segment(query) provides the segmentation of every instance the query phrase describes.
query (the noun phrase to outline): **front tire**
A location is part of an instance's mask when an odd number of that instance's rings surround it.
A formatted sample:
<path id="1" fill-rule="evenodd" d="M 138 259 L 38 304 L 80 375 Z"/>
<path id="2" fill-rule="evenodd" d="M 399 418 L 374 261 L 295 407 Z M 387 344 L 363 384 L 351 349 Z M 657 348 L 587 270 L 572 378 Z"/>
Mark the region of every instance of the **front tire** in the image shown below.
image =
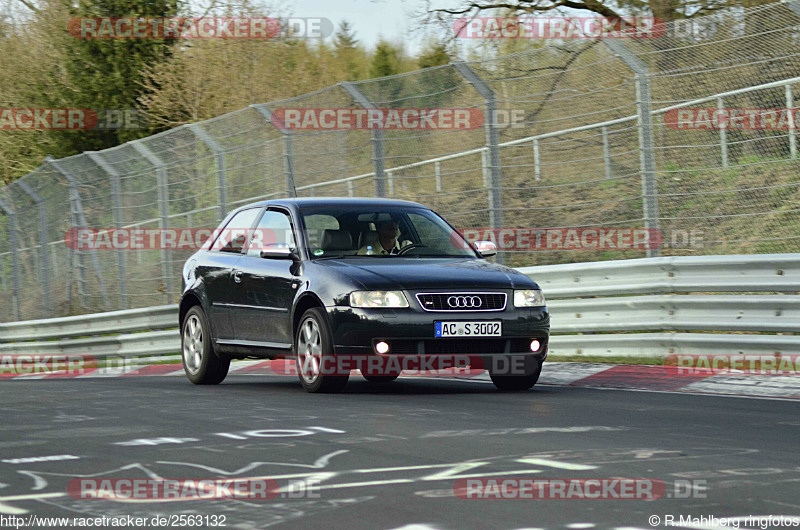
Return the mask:
<path id="1" fill-rule="evenodd" d="M 540 376 L 543 364 L 539 363 L 537 367 L 530 373 L 522 375 L 504 375 L 496 374 L 490 371 L 490 377 L 495 386 L 502 391 L 523 391 L 528 390 L 534 386 L 538 380 Z"/>
<path id="2" fill-rule="evenodd" d="M 183 366 L 188 379 L 195 384 L 220 384 L 227 375 L 230 364 L 230 358 L 220 358 L 214 353 L 211 342 L 210 328 L 204 312 L 200 306 L 194 306 L 187 312 L 181 329 Z"/>
<path id="3" fill-rule="evenodd" d="M 311 308 L 304 313 L 302 317 L 296 333 L 294 345 L 298 376 L 301 384 L 306 391 L 312 393 L 333 393 L 341 391 L 349 380 L 349 373 L 345 375 L 336 375 L 324 372 L 332 371 L 336 373 L 336 365 L 332 338 L 324 311 L 320 308 Z"/>

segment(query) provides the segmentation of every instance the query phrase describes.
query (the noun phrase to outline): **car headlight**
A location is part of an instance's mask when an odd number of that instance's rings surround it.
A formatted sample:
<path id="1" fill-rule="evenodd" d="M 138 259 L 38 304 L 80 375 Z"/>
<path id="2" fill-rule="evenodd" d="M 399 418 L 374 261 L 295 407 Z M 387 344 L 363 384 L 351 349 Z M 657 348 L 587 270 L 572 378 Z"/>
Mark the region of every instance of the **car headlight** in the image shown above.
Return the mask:
<path id="1" fill-rule="evenodd" d="M 356 291 L 350 294 L 350 306 L 361 308 L 399 308 L 410 307 L 407 299 L 402 291 Z"/>
<path id="2" fill-rule="evenodd" d="M 543 307 L 546 305 L 544 296 L 541 290 L 535 289 L 528 290 L 514 290 L 514 307 Z"/>

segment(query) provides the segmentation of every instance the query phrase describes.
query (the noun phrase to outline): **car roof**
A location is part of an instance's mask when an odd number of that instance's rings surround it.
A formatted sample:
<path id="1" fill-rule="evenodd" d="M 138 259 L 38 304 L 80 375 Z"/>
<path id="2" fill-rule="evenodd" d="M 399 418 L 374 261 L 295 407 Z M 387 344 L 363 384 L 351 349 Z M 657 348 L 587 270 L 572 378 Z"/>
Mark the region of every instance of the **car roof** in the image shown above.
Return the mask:
<path id="1" fill-rule="evenodd" d="M 410 201 L 393 199 L 373 198 L 328 197 L 305 197 L 303 198 L 291 198 L 267 200 L 253 203 L 237 208 L 237 210 L 257 206 L 282 206 L 291 208 L 337 206 L 351 205 L 360 207 L 369 206 L 381 207 L 392 206 L 401 206 L 423 208 L 428 208 L 421 204 Z"/>

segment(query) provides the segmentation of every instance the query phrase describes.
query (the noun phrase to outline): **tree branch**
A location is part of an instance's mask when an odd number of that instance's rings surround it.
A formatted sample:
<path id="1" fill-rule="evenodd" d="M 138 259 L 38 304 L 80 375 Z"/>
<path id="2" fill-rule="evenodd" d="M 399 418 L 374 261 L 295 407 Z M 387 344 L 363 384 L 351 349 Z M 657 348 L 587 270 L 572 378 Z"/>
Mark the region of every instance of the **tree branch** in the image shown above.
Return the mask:
<path id="1" fill-rule="evenodd" d="M 35 12 L 39 12 L 39 9 L 37 8 L 31 3 L 26 0 L 17 0 L 29 9 Z"/>
<path id="2" fill-rule="evenodd" d="M 477 15 L 483 11 L 497 9 L 505 10 L 515 13 L 525 13 L 530 14 L 549 11 L 562 7 L 581 10 L 587 10 L 601 15 L 607 17 L 614 18 L 621 17 L 615 10 L 605 5 L 598 0 L 586 0 L 582 1 L 568 0 L 560 0 L 554 1 L 549 5 L 543 5 L 538 1 L 532 1 L 526 2 L 523 0 L 518 3 L 495 2 L 483 3 L 469 1 L 460 8 L 449 9 L 443 8 L 430 10 L 433 13 L 438 13 L 450 15 L 463 15 L 472 12 Z"/>

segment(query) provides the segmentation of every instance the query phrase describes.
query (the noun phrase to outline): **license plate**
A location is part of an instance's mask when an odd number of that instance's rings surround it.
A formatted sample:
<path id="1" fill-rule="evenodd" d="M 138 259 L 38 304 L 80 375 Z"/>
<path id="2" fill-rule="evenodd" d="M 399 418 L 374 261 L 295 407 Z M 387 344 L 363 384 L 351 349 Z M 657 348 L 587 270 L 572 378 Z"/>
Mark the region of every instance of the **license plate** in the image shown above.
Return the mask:
<path id="1" fill-rule="evenodd" d="M 434 338 L 467 337 L 493 337 L 502 335 L 502 324 L 498 321 L 436 321 L 434 324 Z"/>

